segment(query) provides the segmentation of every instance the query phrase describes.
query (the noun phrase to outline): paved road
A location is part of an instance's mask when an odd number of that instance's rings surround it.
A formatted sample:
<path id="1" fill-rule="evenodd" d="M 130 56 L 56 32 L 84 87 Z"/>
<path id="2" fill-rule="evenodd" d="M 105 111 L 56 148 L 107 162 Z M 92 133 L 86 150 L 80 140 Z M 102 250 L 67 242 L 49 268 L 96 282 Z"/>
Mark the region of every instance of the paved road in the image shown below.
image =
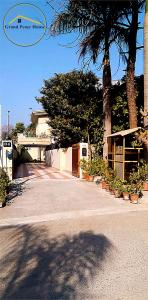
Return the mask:
<path id="1" fill-rule="evenodd" d="M 15 175 L 16 180 L 17 179 L 19 178 L 26 179 L 31 179 L 29 180 L 35 179 L 39 180 L 48 179 L 72 179 L 72 178 L 74 179 L 70 173 L 62 171 L 63 172 L 61 172 L 56 169 L 47 167 L 45 164 L 37 163 L 27 163 L 19 166 Z"/>
<path id="2" fill-rule="evenodd" d="M 56 171 L 55 169 L 49 168 L 39 164 L 29 164 L 19 168 L 18 173 L 18 177 L 14 183 L 14 190 L 9 198 L 8 204 L 5 208 L 0 210 L 0 226 L 5 225 L 27 224 L 51 220 L 68 219 L 76 219 L 82 216 L 84 217 L 98 215 L 122 213 L 126 213 L 129 211 L 135 211 L 148 210 L 148 199 L 143 199 L 140 205 L 133 205 L 129 202 L 124 201 L 121 199 L 115 199 L 112 195 L 101 189 L 94 183 L 90 183 L 73 177 L 65 172 Z M 27 172 L 24 171 L 20 176 L 22 170 L 26 170 L 27 167 Z"/>
<path id="3" fill-rule="evenodd" d="M 20 300 L 24 299 L 65 300 L 69 299 L 96 300 L 148 300 L 148 216 L 147 212 L 130 212 L 126 214 L 107 215 L 95 217 L 80 218 L 76 220 L 61 220 L 31 225 L 9 227 L 1 228 L 0 233 L 1 240 L 0 247 L 0 264 L 1 268 L 0 277 L 0 289 L 1 299 Z"/>
<path id="4" fill-rule="evenodd" d="M 67 300 L 73 299 L 134 300 L 148 300 L 148 200 L 145 196 L 140 205 L 133 205 L 120 199 L 116 199 L 101 189 L 93 183 L 89 183 L 71 178 L 67 179 L 31 178 L 26 176 L 16 181 L 26 182 L 22 185 L 22 195 L 15 197 L 12 204 L 0 210 L 0 235 L 1 239 L 0 246 L 0 299 L 24 299 Z M 49 174 L 56 170 L 48 169 Z"/>

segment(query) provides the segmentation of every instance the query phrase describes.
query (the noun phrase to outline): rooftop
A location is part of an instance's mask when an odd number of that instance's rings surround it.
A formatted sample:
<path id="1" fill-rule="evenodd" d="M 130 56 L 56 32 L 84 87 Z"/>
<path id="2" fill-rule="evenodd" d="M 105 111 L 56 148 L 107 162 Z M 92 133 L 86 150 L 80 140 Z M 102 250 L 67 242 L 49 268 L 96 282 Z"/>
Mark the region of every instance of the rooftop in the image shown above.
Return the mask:
<path id="1" fill-rule="evenodd" d="M 112 134 L 107 137 L 125 136 L 138 131 L 138 130 L 143 129 L 141 127 L 138 127 L 130 129 L 120 131 Z"/>
<path id="2" fill-rule="evenodd" d="M 46 111 L 42 110 L 37 110 L 39 111 L 33 111 L 31 115 L 31 119 L 33 123 L 36 123 L 38 118 L 41 117 L 48 117 L 48 113 Z"/>

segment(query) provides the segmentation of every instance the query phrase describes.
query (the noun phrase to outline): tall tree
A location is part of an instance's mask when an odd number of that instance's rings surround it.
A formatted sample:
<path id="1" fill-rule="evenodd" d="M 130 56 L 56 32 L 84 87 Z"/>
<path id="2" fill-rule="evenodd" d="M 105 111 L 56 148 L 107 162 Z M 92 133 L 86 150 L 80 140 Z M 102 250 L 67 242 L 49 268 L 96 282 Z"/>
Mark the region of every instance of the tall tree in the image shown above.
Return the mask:
<path id="1" fill-rule="evenodd" d="M 98 144 L 99 140 L 102 142 L 102 136 L 103 134 L 101 117 L 102 119 L 102 92 L 99 87 L 98 79 L 92 72 L 84 73 L 81 71 L 74 71 L 69 73 L 63 74 L 57 74 L 52 78 L 44 81 L 44 86 L 41 90 L 41 97 L 37 98 L 37 101 L 41 103 L 44 109 L 48 112 L 49 118 L 49 124 L 52 129 L 52 135 L 55 141 L 59 147 L 68 147 L 75 143 L 79 143 L 82 139 L 86 142 Z"/>
<path id="2" fill-rule="evenodd" d="M 85 56 L 89 52 L 92 60 L 95 64 L 99 53 L 102 52 L 103 54 L 103 102 L 104 124 L 104 138 L 103 157 L 106 158 L 108 153 L 107 137 L 111 132 L 111 107 L 110 103 L 111 81 L 110 52 L 109 54 L 111 45 L 118 39 L 120 24 L 117 23 L 118 20 L 123 17 L 123 7 L 124 1 L 94 1 L 90 0 L 86 1 L 80 0 L 69 0 L 64 12 L 59 13 L 51 27 L 52 33 L 57 34 L 66 33 L 70 31 L 74 31 L 78 30 L 81 35 L 82 33 L 82 39 L 80 45 L 80 56 Z"/>
<path id="3" fill-rule="evenodd" d="M 121 82 L 113 86 L 112 87 L 111 101 L 112 107 L 112 131 L 115 132 L 127 129 L 129 128 L 129 114 L 127 97 L 126 84 L 126 76 L 124 76 Z M 138 121 L 138 126 L 141 127 L 143 126 L 143 119 L 140 112 L 143 108 L 144 102 L 144 94 L 143 90 L 144 86 L 144 77 L 145 76 L 141 75 L 134 78 L 135 84 L 136 97 Z"/>
<path id="4" fill-rule="evenodd" d="M 16 123 L 16 124 L 14 129 L 16 133 L 23 133 L 25 131 L 25 127 L 24 123 L 20 122 Z"/>
<path id="5" fill-rule="evenodd" d="M 25 127 L 24 123 L 20 122 L 18 122 L 17 124 L 16 122 L 15 128 L 12 129 L 11 134 L 13 141 L 16 142 L 17 140 L 17 134 L 22 133 L 26 132 L 25 131 Z"/>
<path id="6" fill-rule="evenodd" d="M 144 4 L 144 0 L 133 0 L 128 2 L 130 5 L 127 11 L 125 11 L 125 18 L 127 22 L 127 30 L 125 30 L 126 34 L 125 35 L 125 42 L 128 47 L 127 66 L 126 84 L 127 88 L 128 110 L 129 108 L 129 122 L 130 128 L 134 128 L 137 127 L 137 116 L 136 95 L 136 91 L 134 78 L 135 76 L 135 67 L 136 59 L 137 47 L 137 43 L 138 21 L 138 17 L 140 10 Z"/>
<path id="7" fill-rule="evenodd" d="M 146 8 L 145 15 L 144 32 L 144 116 L 144 122 L 145 128 L 147 128 L 148 130 L 148 115 L 147 117 L 148 111 L 148 0 L 146 0 Z"/>

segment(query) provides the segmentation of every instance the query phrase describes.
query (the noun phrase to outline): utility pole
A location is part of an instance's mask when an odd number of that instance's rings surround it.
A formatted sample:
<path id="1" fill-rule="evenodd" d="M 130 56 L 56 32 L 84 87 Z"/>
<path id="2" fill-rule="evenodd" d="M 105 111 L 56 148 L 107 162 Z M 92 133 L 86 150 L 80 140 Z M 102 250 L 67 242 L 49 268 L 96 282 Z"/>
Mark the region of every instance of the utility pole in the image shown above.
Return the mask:
<path id="1" fill-rule="evenodd" d="M 32 111 L 32 107 L 29 108 L 30 112 L 30 119 L 31 117 Z"/>
<path id="2" fill-rule="evenodd" d="M 145 13 L 144 30 L 144 116 L 144 126 L 147 130 L 148 124 L 148 0 L 146 0 L 146 9 Z"/>
<path id="3" fill-rule="evenodd" d="M 10 122 L 10 111 L 8 111 L 7 118 L 7 138 L 9 138 Z"/>
<path id="4" fill-rule="evenodd" d="M 0 143 L 2 140 L 2 107 L 0 103 Z"/>

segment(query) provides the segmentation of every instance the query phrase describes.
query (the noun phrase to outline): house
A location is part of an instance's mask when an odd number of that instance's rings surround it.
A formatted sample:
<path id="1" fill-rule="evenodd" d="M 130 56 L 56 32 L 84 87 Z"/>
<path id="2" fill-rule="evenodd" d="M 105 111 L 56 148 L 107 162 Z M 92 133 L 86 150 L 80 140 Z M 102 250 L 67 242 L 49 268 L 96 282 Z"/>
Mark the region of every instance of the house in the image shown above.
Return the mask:
<path id="1" fill-rule="evenodd" d="M 17 144 L 20 145 L 24 146 L 25 151 L 24 155 L 26 158 L 26 160 L 30 160 L 45 161 L 45 148 L 51 144 L 51 129 L 49 125 L 48 126 L 49 119 L 48 115 L 45 111 L 41 110 L 38 111 L 36 111 L 32 112 L 31 117 L 31 121 L 32 123 L 35 127 L 35 133 L 33 136 L 28 134 L 27 136 L 23 134 L 18 134 L 18 139 Z"/>
<path id="2" fill-rule="evenodd" d="M 33 125 L 34 123 L 36 130 L 36 137 L 50 137 L 51 131 L 51 130 L 48 124 L 49 120 L 48 114 L 43 110 L 38 110 L 40 111 L 36 111 L 32 112 L 31 117 L 31 121 Z"/>

